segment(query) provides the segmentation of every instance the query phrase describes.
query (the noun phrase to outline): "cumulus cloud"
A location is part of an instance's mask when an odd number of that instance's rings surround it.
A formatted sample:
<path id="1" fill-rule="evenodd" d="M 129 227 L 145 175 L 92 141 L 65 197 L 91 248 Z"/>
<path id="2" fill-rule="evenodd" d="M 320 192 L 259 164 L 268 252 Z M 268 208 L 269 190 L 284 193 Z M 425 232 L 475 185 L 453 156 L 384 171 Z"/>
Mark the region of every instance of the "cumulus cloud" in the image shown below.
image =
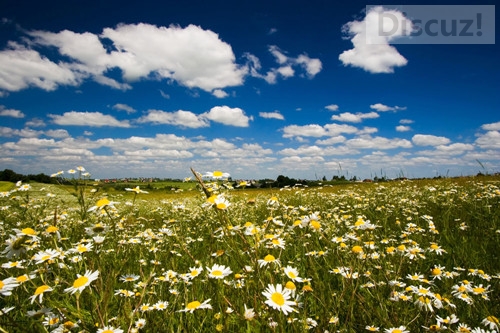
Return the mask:
<path id="1" fill-rule="evenodd" d="M 500 131 L 500 122 L 494 122 L 496 123 L 491 123 L 482 125 L 481 127 L 483 130 L 494 131 Z"/>
<path id="2" fill-rule="evenodd" d="M 25 116 L 23 112 L 19 110 L 13 109 L 5 109 L 4 106 L 0 106 L 0 116 L 10 117 L 15 118 L 24 118 Z"/>
<path id="3" fill-rule="evenodd" d="M 28 49 L 16 43 L 10 42 L 8 45 L 8 49 L 0 51 L 0 89 L 8 91 L 18 91 L 30 87 L 36 87 L 48 91 L 53 91 L 60 85 L 70 85 L 74 86 L 79 84 L 81 78 L 79 74 L 73 71 L 65 63 L 56 63 L 41 55 L 36 51 Z"/>
<path id="4" fill-rule="evenodd" d="M 266 74 L 260 74 L 261 64 L 257 57 L 250 54 L 245 55 L 249 64 L 250 72 L 252 76 L 261 78 L 270 84 L 273 84 L 277 82 L 278 77 L 287 78 L 295 76 L 296 72 L 295 68 L 301 68 L 305 73 L 308 78 L 314 78 L 322 69 L 322 62 L 316 58 L 310 58 L 307 54 L 302 54 L 297 57 L 293 57 L 289 56 L 276 45 L 271 45 L 268 49 L 270 53 L 274 56 L 275 60 L 279 67 L 270 69 Z"/>
<path id="5" fill-rule="evenodd" d="M 484 149 L 500 149 L 500 131 L 492 130 L 492 131 L 485 132 L 487 133 L 481 135 L 476 139 L 475 143 L 480 147 Z"/>
<path id="6" fill-rule="evenodd" d="M 339 106 L 335 104 L 332 104 L 325 106 L 326 109 L 330 111 L 338 111 L 339 107 Z"/>
<path id="7" fill-rule="evenodd" d="M 91 126 L 92 127 L 116 127 L 127 128 L 131 127 L 128 120 L 124 120 L 120 121 L 110 115 L 106 115 L 100 112 L 86 112 L 70 111 L 63 114 L 64 115 L 48 114 L 48 118 L 52 118 L 52 122 L 59 125 Z"/>
<path id="8" fill-rule="evenodd" d="M 324 136 L 328 133 L 322 126 L 315 124 L 311 124 L 307 125 L 290 125 L 283 128 L 283 138 L 304 137 L 302 136 L 311 137 L 320 137 Z"/>
<path id="9" fill-rule="evenodd" d="M 378 118 L 379 114 L 375 112 L 365 113 L 358 113 L 354 114 L 349 112 L 345 112 L 338 115 L 334 115 L 330 118 L 333 120 L 344 122 L 358 123 L 363 121 L 365 119 L 371 119 Z"/>
<path id="10" fill-rule="evenodd" d="M 284 120 L 285 119 L 283 115 L 277 111 L 273 111 L 275 112 L 259 112 L 259 116 L 263 118 L 272 119 Z"/>
<path id="11" fill-rule="evenodd" d="M 404 132 L 411 131 L 411 127 L 409 126 L 401 125 L 399 125 L 395 127 L 396 131 L 400 132 Z"/>
<path id="12" fill-rule="evenodd" d="M 450 139 L 449 139 L 445 137 L 430 135 L 417 134 L 412 137 L 412 141 L 415 145 L 422 146 L 433 146 L 446 145 L 450 143 Z"/>
<path id="13" fill-rule="evenodd" d="M 66 138 L 70 137 L 70 136 L 67 130 L 63 129 L 56 129 L 54 130 L 48 130 L 44 132 L 45 135 L 50 137 L 57 138 Z"/>
<path id="14" fill-rule="evenodd" d="M 339 55 L 339 60 L 346 66 L 359 67 L 371 73 L 390 73 L 394 72 L 394 67 L 400 67 L 406 65 L 407 61 L 393 46 L 389 45 L 392 39 L 407 35 L 411 32 L 413 27 L 411 21 L 405 17 L 402 13 L 396 10 L 388 10 L 378 6 L 370 9 L 366 14 L 363 20 L 359 21 L 354 20 L 345 24 L 342 29 L 344 33 L 353 44 L 353 48 L 345 51 Z M 388 31 L 392 30 L 393 22 L 380 18 L 385 14 L 390 14 L 398 20 L 398 26 L 395 32 L 389 36 L 385 36 L 379 32 L 379 25 L 381 21 L 384 26 L 382 31 Z M 391 27 L 386 27 L 387 24 L 391 24 Z"/>
<path id="15" fill-rule="evenodd" d="M 201 116 L 212 121 L 228 125 L 240 127 L 249 127 L 249 121 L 254 119 L 250 117 L 246 116 L 243 110 L 239 108 L 231 108 L 227 106 L 215 106 Z"/>
<path id="16" fill-rule="evenodd" d="M 393 111 L 406 110 L 406 107 L 394 106 L 389 106 L 379 103 L 374 104 L 370 105 L 370 108 L 375 110 L 379 112 Z"/>
<path id="17" fill-rule="evenodd" d="M 163 79 L 174 80 L 181 85 L 191 88 L 199 88 L 208 92 L 226 87 L 241 85 L 248 70 L 247 66 L 237 64 L 231 46 L 220 39 L 216 33 L 194 25 L 183 28 L 176 26 L 166 27 L 141 23 L 137 24 L 121 24 L 113 28 L 105 28 L 99 35 L 88 32 L 78 33 L 67 30 L 56 33 L 45 31 L 32 31 L 27 33 L 31 39 L 26 44 L 30 46 L 45 47 L 55 47 L 59 53 L 67 58 L 66 62 L 55 62 L 43 56 L 33 49 L 11 42 L 8 49 L 0 52 L 0 88 L 9 91 L 17 91 L 31 86 L 35 86 L 46 90 L 54 90 L 60 85 L 78 85 L 85 79 L 90 78 L 101 84 L 124 90 L 132 88 L 129 83 L 142 79 Z M 107 73 L 114 67 L 122 71 L 122 83 L 108 76 Z"/>
<path id="18" fill-rule="evenodd" d="M 410 124 L 414 123 L 414 121 L 409 119 L 402 119 L 398 122 L 401 124 Z"/>
<path id="19" fill-rule="evenodd" d="M 136 112 L 136 110 L 132 107 L 126 104 L 118 103 L 114 105 L 113 106 L 112 108 L 119 111 L 124 111 L 128 114 L 131 114 Z"/>
<path id="20" fill-rule="evenodd" d="M 220 98 L 224 98 L 228 96 L 228 93 L 221 89 L 215 89 L 212 93 L 215 97 Z"/>
<path id="21" fill-rule="evenodd" d="M 382 149 L 407 148 L 411 148 L 412 144 L 409 140 L 397 138 L 392 139 L 381 137 L 362 136 L 360 137 L 354 138 L 346 141 L 346 144 L 348 147 L 360 149 Z"/>
<path id="22" fill-rule="evenodd" d="M 190 111 L 179 110 L 174 112 L 168 112 L 160 110 L 148 110 L 146 115 L 143 116 L 136 121 L 139 123 L 165 124 L 183 127 L 194 128 L 208 127 L 209 123 L 201 117 Z"/>

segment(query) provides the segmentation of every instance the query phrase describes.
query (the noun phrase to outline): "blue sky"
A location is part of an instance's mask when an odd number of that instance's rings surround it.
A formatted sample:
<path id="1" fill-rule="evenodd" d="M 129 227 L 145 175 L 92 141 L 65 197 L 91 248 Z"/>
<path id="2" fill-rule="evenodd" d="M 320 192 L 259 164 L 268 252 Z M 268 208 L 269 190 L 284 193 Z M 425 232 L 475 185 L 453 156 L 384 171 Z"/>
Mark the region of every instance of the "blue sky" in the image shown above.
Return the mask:
<path id="1" fill-rule="evenodd" d="M 406 176 L 411 177 L 455 176 L 500 171 L 499 48 L 497 44 L 401 44 L 384 37 L 373 44 L 365 42 L 373 31 L 370 19 L 392 9 L 380 7 L 374 12 L 365 10 L 366 2 L 337 5 L 330 1 L 140 1 L 62 1 L 38 2 L 6 0 L 0 6 L 0 169 L 10 168 L 19 173 L 52 173 L 82 165 L 96 178 L 135 177 L 182 178 L 189 175 L 191 166 L 202 173 L 219 169 L 237 178 L 275 178 L 279 175 L 310 179 L 342 175 L 361 178 Z"/>

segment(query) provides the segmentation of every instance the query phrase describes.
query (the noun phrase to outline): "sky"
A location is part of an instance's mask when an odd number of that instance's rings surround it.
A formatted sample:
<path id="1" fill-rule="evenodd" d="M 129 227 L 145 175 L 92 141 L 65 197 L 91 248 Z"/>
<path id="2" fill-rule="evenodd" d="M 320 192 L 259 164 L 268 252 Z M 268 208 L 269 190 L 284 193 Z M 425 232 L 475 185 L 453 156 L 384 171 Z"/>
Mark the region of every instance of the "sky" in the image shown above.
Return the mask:
<path id="1" fill-rule="evenodd" d="M 348 178 L 460 176 L 500 172 L 500 49 L 496 43 L 421 44 L 407 35 L 418 29 L 403 10 L 384 5 L 366 9 L 367 3 L 356 1 L 339 5 L 332 1 L 244 1 L 35 1 L 3 0 L 0 4 L 0 170 L 10 169 L 23 174 L 54 173 L 82 166 L 95 178 L 145 177 L 182 178 L 190 176 L 190 166 L 202 173 L 217 170 L 230 173 L 233 179 L 275 179 L 279 174 L 301 179 L 317 179 L 344 176 Z M 392 35 L 380 34 L 379 18 L 390 14 L 401 23 Z M 472 25 L 471 32 L 485 31 L 492 24 L 485 19 Z M 398 5 L 427 5 L 402 1 Z M 470 5 L 454 1 L 448 4 Z"/>

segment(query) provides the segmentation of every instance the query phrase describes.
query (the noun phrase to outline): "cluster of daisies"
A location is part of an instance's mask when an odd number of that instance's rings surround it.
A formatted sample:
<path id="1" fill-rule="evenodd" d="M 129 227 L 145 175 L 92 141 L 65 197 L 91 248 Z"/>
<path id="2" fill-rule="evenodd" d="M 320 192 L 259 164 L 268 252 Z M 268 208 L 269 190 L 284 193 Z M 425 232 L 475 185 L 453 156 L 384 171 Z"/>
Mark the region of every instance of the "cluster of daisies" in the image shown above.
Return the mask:
<path id="1" fill-rule="evenodd" d="M 15 189 L 1 193 L 0 211 L 1 239 L 5 246 L 1 252 L 0 295 L 3 307 L 0 311 L 0 327 L 39 327 L 49 332 L 96 331 L 100 333 L 138 332 L 147 326 L 165 330 L 192 325 L 218 331 L 236 331 L 242 329 L 296 331 L 379 331 L 394 333 L 415 331 L 498 332 L 500 325 L 493 300 L 497 297 L 500 274 L 481 269 L 451 265 L 452 249 L 441 246 L 442 234 L 463 232 L 464 238 L 471 227 L 466 221 L 456 220 L 449 230 L 440 229 L 438 218 L 426 211 L 426 202 L 450 209 L 463 202 L 498 204 L 500 192 L 495 184 L 479 184 L 471 190 L 454 185 L 417 188 L 410 183 L 398 187 L 378 186 L 332 191 L 328 189 L 288 189 L 253 196 L 230 191 L 230 185 L 222 181 L 230 174 L 217 171 L 197 175 L 203 195 L 195 199 L 188 198 L 151 201 L 139 187 L 125 189 L 134 196 L 130 202 L 122 197 L 100 196 L 88 207 L 86 218 L 82 220 L 77 207 L 66 206 L 46 189 L 46 195 L 35 197 L 30 184 L 17 183 Z M 67 173 L 89 177 L 84 168 L 80 167 Z M 382 304 L 387 312 L 374 311 Z"/>

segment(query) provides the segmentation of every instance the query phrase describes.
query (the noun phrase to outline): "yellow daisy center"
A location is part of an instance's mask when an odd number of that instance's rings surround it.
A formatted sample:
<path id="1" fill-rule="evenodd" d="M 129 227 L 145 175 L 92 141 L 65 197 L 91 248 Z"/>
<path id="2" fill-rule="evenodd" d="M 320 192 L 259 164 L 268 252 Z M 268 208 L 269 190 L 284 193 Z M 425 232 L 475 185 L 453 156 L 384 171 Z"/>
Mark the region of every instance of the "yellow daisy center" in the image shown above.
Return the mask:
<path id="1" fill-rule="evenodd" d="M 102 333 L 113 333 L 113 331 L 111 330 L 106 330 L 102 331 Z"/>
<path id="2" fill-rule="evenodd" d="M 473 291 L 476 293 L 483 293 L 485 290 L 485 288 L 481 287 L 477 287 L 473 288 Z"/>
<path id="3" fill-rule="evenodd" d="M 289 277 L 293 279 L 297 277 L 297 276 L 293 271 L 289 271 L 288 274 Z"/>
<path id="4" fill-rule="evenodd" d="M 312 220 L 310 223 L 313 228 L 317 230 L 320 229 L 321 225 L 320 222 L 316 221 L 317 220 Z"/>
<path id="5" fill-rule="evenodd" d="M 218 270 L 214 270 L 213 272 L 212 270 L 212 275 L 215 276 L 221 276 L 223 275 L 222 271 Z"/>
<path id="6" fill-rule="evenodd" d="M 200 273 L 196 270 L 192 270 L 194 271 L 191 271 L 190 275 L 191 273 L 191 276 L 196 276 Z"/>
<path id="7" fill-rule="evenodd" d="M 3 289 L 3 288 L 5 284 L 4 285 L 3 281 L 0 281 L 0 290 Z"/>
<path id="8" fill-rule="evenodd" d="M 402 333 L 402 330 L 398 329 L 396 329 L 392 331 L 394 332 L 392 333 Z"/>
<path id="9" fill-rule="evenodd" d="M 278 292 L 274 292 L 271 296 L 271 300 L 275 303 L 280 306 L 283 306 L 285 304 L 285 300 L 282 294 Z"/>
<path id="10" fill-rule="evenodd" d="M 28 235 L 36 235 L 36 233 L 34 229 L 30 228 L 25 228 L 21 230 L 22 233 Z"/>
<path id="11" fill-rule="evenodd" d="M 18 277 L 17 276 L 16 281 L 22 283 L 26 281 L 27 281 L 28 277 L 26 275 L 22 275 Z M 0 280 L 0 290 L 2 286 L 2 283 Z"/>
<path id="12" fill-rule="evenodd" d="M 496 324 L 500 324 L 500 323 L 499 319 L 494 316 L 488 316 L 486 319 L 491 322 Z"/>
<path id="13" fill-rule="evenodd" d="M 48 290 L 50 287 L 46 285 L 41 285 L 43 286 L 38 287 L 35 292 L 35 295 L 39 295 L 44 292 Z"/>
<path id="14" fill-rule="evenodd" d="M 223 175 L 223 173 L 222 172 L 217 170 L 218 171 L 214 171 L 213 174 L 214 177 L 222 177 Z"/>
<path id="15" fill-rule="evenodd" d="M 353 253 L 359 253 L 363 252 L 363 250 L 361 246 L 357 245 L 353 247 L 352 250 Z"/>
<path id="16" fill-rule="evenodd" d="M 189 310 L 193 310 L 199 307 L 202 304 L 198 301 L 195 301 L 188 303 L 187 308 Z"/>
<path id="17" fill-rule="evenodd" d="M 267 262 L 271 262 L 275 260 L 275 257 L 273 255 L 269 254 L 265 256 L 264 259 Z"/>
<path id="18" fill-rule="evenodd" d="M 103 198 L 99 200 L 96 204 L 97 207 L 103 207 L 110 204 L 110 202 L 107 198 Z"/>
<path id="19" fill-rule="evenodd" d="M 296 288 L 295 284 L 291 281 L 289 281 L 285 284 L 285 288 L 292 290 L 295 290 Z"/>
<path id="20" fill-rule="evenodd" d="M 54 233 L 58 231 L 58 228 L 54 226 L 49 226 L 46 230 L 47 233 Z"/>
<path id="21" fill-rule="evenodd" d="M 217 207 L 217 208 L 222 210 L 227 208 L 227 205 L 223 202 L 219 202 L 221 203 L 218 203 L 216 207 Z"/>
<path id="22" fill-rule="evenodd" d="M 433 268 L 431 272 L 432 274 L 433 275 L 439 275 L 441 274 L 441 270 L 438 268 L 434 268 L 434 270 Z"/>
<path id="23" fill-rule="evenodd" d="M 79 288 L 83 286 L 87 283 L 89 279 L 85 276 L 81 276 L 75 280 L 73 284 L 73 288 Z"/>

